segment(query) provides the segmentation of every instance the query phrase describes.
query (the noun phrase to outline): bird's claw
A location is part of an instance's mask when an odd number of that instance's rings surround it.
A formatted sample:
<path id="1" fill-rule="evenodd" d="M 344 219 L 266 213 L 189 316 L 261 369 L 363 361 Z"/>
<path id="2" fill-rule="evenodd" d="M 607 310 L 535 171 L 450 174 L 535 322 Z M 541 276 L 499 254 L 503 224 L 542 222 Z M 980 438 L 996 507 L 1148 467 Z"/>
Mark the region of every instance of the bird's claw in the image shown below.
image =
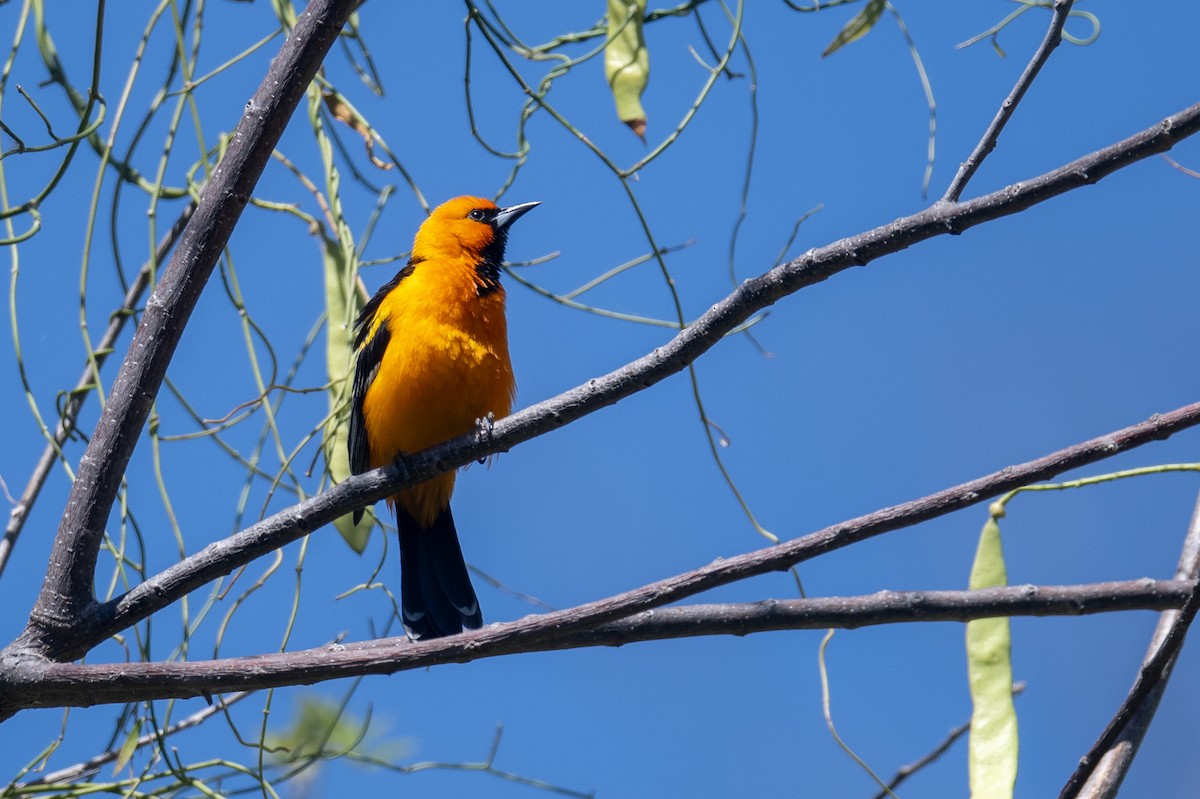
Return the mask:
<path id="1" fill-rule="evenodd" d="M 492 439 L 495 420 L 495 414 L 489 411 L 485 417 L 477 418 L 476 423 L 477 441 L 490 443 Z M 487 456 L 478 458 L 478 462 L 482 464 L 486 461 Z"/>
<path id="2" fill-rule="evenodd" d="M 392 461 L 394 466 L 400 470 L 406 476 L 411 474 L 412 470 L 411 460 L 406 452 L 401 451 L 396 453 Z"/>

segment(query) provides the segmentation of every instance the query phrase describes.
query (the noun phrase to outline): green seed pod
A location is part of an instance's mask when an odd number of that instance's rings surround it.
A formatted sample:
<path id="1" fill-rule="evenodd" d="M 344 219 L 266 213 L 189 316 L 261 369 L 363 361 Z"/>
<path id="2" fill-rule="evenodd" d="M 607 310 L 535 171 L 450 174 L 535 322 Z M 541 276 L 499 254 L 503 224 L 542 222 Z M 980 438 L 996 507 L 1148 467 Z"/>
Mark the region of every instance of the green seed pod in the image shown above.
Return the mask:
<path id="1" fill-rule="evenodd" d="M 1019 749 L 1017 721 L 1013 700 L 1012 642 L 1009 618 L 998 617 L 969 621 L 966 630 L 968 678 L 973 707 L 968 753 L 970 794 L 973 799 L 1013 799 Z M 997 516 L 990 516 L 982 531 L 968 586 L 973 590 L 1006 585 L 1008 581 Z"/>
<path id="2" fill-rule="evenodd" d="M 326 354 L 330 415 L 323 432 L 323 448 L 332 483 L 339 483 L 351 476 L 347 448 L 349 425 L 349 399 L 354 365 L 351 322 L 357 313 L 359 305 L 351 283 L 347 277 L 347 260 L 337 241 L 323 237 L 324 247 L 327 349 Z M 369 506 L 358 524 L 354 523 L 352 513 L 335 519 L 335 527 L 350 547 L 360 555 L 365 549 L 376 518 Z"/>
<path id="3" fill-rule="evenodd" d="M 619 118 L 628 125 L 635 134 L 644 139 L 647 121 L 640 99 L 647 85 L 649 76 L 649 57 L 644 38 L 644 23 L 646 0 L 608 0 L 608 39 L 605 51 L 605 65 L 606 77 L 611 88 Z"/>

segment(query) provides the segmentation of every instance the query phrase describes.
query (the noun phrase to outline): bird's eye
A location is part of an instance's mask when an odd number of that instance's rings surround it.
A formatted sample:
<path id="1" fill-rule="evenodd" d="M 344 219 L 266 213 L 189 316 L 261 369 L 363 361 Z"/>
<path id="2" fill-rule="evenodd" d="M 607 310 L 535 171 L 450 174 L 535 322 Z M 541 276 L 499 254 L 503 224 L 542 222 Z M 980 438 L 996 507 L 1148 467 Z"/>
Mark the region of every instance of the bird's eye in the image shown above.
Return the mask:
<path id="1" fill-rule="evenodd" d="M 485 218 L 485 214 L 483 210 L 479 209 L 473 209 L 468 215 L 470 219 L 477 221 L 483 221 Z"/>

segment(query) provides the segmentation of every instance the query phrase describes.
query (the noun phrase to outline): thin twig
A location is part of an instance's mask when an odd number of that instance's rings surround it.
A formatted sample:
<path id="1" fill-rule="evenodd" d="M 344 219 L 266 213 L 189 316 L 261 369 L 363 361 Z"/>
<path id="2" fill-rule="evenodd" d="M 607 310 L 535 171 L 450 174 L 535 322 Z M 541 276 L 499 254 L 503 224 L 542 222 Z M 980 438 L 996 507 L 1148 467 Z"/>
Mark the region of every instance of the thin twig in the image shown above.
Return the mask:
<path id="1" fill-rule="evenodd" d="M 1175 169 L 1190 177 L 1196 178 L 1200 179 L 1200 172 L 1185 167 L 1168 156 L 1163 155 L 1162 158 Z"/>
<path id="2" fill-rule="evenodd" d="M 993 150 L 1002 131 L 1020 103 L 1029 87 L 1053 52 L 1061 42 L 1063 29 L 1074 0 L 1056 0 L 1050 25 L 1045 37 L 996 115 L 972 153 L 960 166 L 942 201 L 957 202 L 963 190 L 985 159 Z"/>
<path id="3" fill-rule="evenodd" d="M 552 611 L 556 608 L 537 597 L 514 589 L 493 576 L 473 565 L 468 564 L 468 569 L 475 575 L 479 577 L 500 592 L 545 611 Z"/>
<path id="4" fill-rule="evenodd" d="M 75 782 L 97 773 L 104 765 L 116 761 L 123 753 L 128 754 L 129 750 L 123 745 L 76 764 L 58 770 L 29 781 L 15 784 L 10 787 L 16 791 L 39 786 L 46 786 L 66 782 Z M 143 748 L 179 732 L 199 725 L 213 715 L 222 711 L 249 695 L 251 692 L 238 692 L 220 698 L 165 729 L 152 731 L 138 738 L 133 747 L 133 751 Z"/>
<path id="5" fill-rule="evenodd" d="M 964 735 L 969 731 L 971 724 L 967 721 L 951 730 L 945 739 L 936 747 L 928 753 L 909 764 L 900 767 L 886 786 L 887 791 L 894 791 L 906 780 L 915 773 L 938 760 L 943 755 Z M 1015 697 L 1026 689 L 1026 682 L 1018 682 L 1013 685 L 1012 692 Z M 875 795 L 872 799 L 886 799 L 887 794 L 884 790 Z"/>
<path id="6" fill-rule="evenodd" d="M 1164 612 L 1158 622 L 1137 678 L 1128 695 L 1099 739 L 1081 760 L 1079 765 L 1060 795 L 1060 799 L 1107 799 L 1116 795 L 1155 714 L 1183 640 L 1200 604 L 1200 592 L 1194 591 L 1183 608 Z M 1176 572 L 1176 580 L 1194 580 L 1200 573 L 1200 499 L 1198 497 Z"/>
<path id="7" fill-rule="evenodd" d="M 100 379 L 96 371 L 89 363 L 85 368 L 74 389 L 67 394 L 69 398 L 54 432 L 52 441 L 47 443 L 19 500 L 11 511 L 4 536 L 0 541 L 0 575 L 2 575 L 30 512 L 55 462 L 60 456 L 63 445 L 74 428 L 75 422 L 90 391 L 87 389 Z M 117 311 L 110 316 L 109 324 L 95 350 L 96 367 L 102 366 L 112 351 L 126 323 L 133 315 L 149 282 L 151 272 L 157 269 L 175 244 L 195 209 L 195 202 L 190 202 L 177 218 L 170 229 L 159 241 L 154 258 L 144 263 Z"/>

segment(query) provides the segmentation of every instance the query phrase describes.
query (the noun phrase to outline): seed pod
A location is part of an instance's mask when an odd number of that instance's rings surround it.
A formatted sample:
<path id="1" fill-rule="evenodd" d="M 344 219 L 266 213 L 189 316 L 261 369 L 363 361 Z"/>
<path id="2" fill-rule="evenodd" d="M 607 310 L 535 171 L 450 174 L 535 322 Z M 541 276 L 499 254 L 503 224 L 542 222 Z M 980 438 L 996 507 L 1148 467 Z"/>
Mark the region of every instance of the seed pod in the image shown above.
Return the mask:
<path id="1" fill-rule="evenodd" d="M 348 449 L 350 387 L 353 379 L 352 332 L 351 322 L 360 308 L 353 286 L 346 273 L 349 268 L 346 256 L 338 242 L 322 235 L 325 275 L 327 349 L 326 354 L 330 416 L 323 431 L 323 447 L 327 466 L 333 484 L 340 483 L 350 476 Z M 334 520 L 335 527 L 350 547 L 360 555 L 365 549 L 375 521 L 372 509 L 368 507 L 357 525 L 351 513 Z"/>
<path id="2" fill-rule="evenodd" d="M 973 706 L 968 753 L 970 794 L 973 799 L 1013 799 L 1019 749 L 1017 721 L 1013 700 L 1012 643 L 1009 619 L 1004 617 L 971 620 L 966 631 L 968 677 Z M 997 514 L 991 515 L 982 530 L 968 586 L 973 590 L 1008 585 Z"/>
<path id="3" fill-rule="evenodd" d="M 605 50 L 605 65 L 606 77 L 611 88 L 619 118 L 629 126 L 634 133 L 644 140 L 647 122 L 646 115 L 640 100 L 648 82 L 649 74 L 649 58 L 643 31 L 646 6 L 646 0 L 608 0 L 608 39 Z"/>

